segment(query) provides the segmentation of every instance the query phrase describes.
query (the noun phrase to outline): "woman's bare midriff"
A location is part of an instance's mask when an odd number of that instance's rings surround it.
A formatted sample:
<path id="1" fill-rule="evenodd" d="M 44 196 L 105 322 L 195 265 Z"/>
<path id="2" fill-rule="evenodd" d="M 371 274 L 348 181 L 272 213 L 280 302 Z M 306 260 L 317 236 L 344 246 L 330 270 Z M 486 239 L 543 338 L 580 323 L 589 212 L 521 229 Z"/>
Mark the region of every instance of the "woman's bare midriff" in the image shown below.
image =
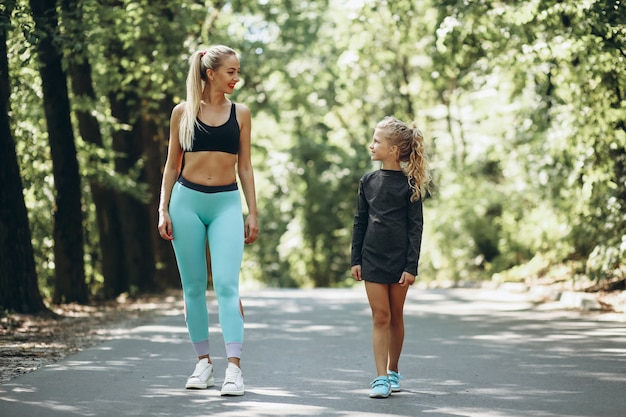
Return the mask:
<path id="1" fill-rule="evenodd" d="M 210 151 L 202 151 L 198 152 L 187 152 L 184 156 L 185 160 L 182 175 L 188 181 L 198 184 L 212 186 L 228 185 L 236 182 L 236 172 L 235 167 L 237 160 L 237 155 L 222 152 Z"/>

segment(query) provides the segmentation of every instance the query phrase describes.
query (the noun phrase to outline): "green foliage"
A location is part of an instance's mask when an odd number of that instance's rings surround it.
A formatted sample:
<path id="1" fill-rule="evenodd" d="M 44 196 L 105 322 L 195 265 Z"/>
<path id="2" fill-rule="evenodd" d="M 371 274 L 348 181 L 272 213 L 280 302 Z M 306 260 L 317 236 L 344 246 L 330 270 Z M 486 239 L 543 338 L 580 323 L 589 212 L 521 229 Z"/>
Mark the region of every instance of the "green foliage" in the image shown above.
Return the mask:
<path id="1" fill-rule="evenodd" d="M 490 72 L 486 80 L 497 78 L 511 86 L 510 95 L 514 108 L 505 116 L 513 131 L 513 135 L 502 132 L 502 139 L 510 137 L 511 142 L 505 143 L 497 157 L 508 172 L 512 172 L 521 177 L 506 179 L 502 195 L 509 232 L 499 238 L 499 244 L 510 257 L 509 267 L 523 262 L 536 253 L 546 253 L 553 264 L 573 257 L 587 263 L 588 269 L 606 277 L 614 275 L 624 263 L 623 239 L 626 228 L 624 221 L 624 116 L 625 32 L 623 7 L 620 2 L 523 2 L 506 5 L 499 2 L 447 2 L 440 6 L 441 16 L 436 45 L 444 64 L 441 74 L 452 74 L 441 86 L 454 85 L 468 89 L 467 82 L 474 83 L 469 90 L 475 91 L 481 86 L 475 83 L 475 76 Z M 512 247 L 521 246 L 520 257 L 513 257 Z M 489 124 L 488 117 L 476 125 L 477 130 Z M 513 204 L 515 198 L 524 198 L 523 206 Z M 481 29 L 475 32 L 477 21 Z"/>
<path id="2" fill-rule="evenodd" d="M 618 2 L 599 1 L 586 4 L 543 4 L 536 21 L 553 34 L 553 45 L 539 48 L 536 41 L 533 48 L 547 66 L 548 73 L 538 85 L 542 86 L 549 105 L 542 116 L 549 126 L 546 130 L 547 137 L 556 144 L 545 150 L 555 158 L 557 168 L 565 167 L 566 172 L 549 168 L 553 181 L 565 180 L 558 194 L 563 201 L 561 208 L 570 213 L 571 239 L 575 256 L 587 263 L 589 273 L 598 278 L 612 277 L 624 262 L 626 253 L 621 248 L 626 228 L 626 181 L 624 159 L 626 144 L 626 117 L 623 111 L 626 89 L 626 33 L 623 6 Z"/>
<path id="3" fill-rule="evenodd" d="M 231 99 L 248 104 L 253 114 L 252 138 L 261 232 L 259 242 L 246 248 L 242 278 L 282 287 L 347 285 L 349 278 L 349 251 L 358 179 L 372 168 L 367 148 L 376 122 L 389 113 L 408 122 L 414 119 L 425 133 L 435 181 L 431 198 L 425 199 L 425 232 L 420 269 L 422 279 L 459 280 L 546 274 L 564 263 L 571 274 L 585 273 L 594 278 L 623 277 L 626 254 L 626 90 L 626 13 L 621 1 L 430 1 L 426 0 L 293 2 L 284 0 L 207 2 L 130 0 L 82 1 L 80 27 L 62 26 L 58 39 L 69 56 L 90 58 L 97 101 L 72 96 L 73 110 L 90 109 L 100 123 L 104 142 L 101 148 L 79 140 L 78 155 L 83 176 L 144 201 L 158 190 L 150 189 L 142 175 L 147 160 L 141 158 L 121 175 L 114 162 L 124 156 L 113 150 L 112 137 L 119 130 L 132 131 L 134 121 L 144 118 L 167 128 L 171 106 L 183 99 L 189 52 L 211 44 L 226 43 L 241 53 L 243 82 Z M 12 87 L 12 120 L 21 164 L 42 291 L 49 289 L 54 265 L 51 246 L 52 183 L 38 75 L 31 45 L 36 36 L 25 1 L 17 2 L 9 45 Z M 94 265 L 88 272 L 93 288 L 100 284 L 94 205 L 85 189 L 87 263 Z M 118 97 L 133 111 L 131 119 L 123 123 L 112 117 L 109 98 Z M 86 44 L 72 42 L 74 29 L 86 34 Z"/>

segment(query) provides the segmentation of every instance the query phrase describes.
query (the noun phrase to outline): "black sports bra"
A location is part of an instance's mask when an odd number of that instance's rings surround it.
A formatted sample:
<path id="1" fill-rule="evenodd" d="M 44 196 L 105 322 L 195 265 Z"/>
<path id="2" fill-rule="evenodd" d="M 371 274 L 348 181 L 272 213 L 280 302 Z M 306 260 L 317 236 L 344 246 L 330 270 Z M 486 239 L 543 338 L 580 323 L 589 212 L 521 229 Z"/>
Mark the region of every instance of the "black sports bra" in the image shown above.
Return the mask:
<path id="1" fill-rule="evenodd" d="M 239 149 L 240 135 L 239 125 L 236 118 L 235 103 L 232 103 L 230 115 L 227 122 L 220 126 L 215 127 L 207 125 L 197 118 L 194 128 L 194 139 L 192 144 L 192 148 L 187 152 L 208 151 L 219 151 L 237 155 Z"/>

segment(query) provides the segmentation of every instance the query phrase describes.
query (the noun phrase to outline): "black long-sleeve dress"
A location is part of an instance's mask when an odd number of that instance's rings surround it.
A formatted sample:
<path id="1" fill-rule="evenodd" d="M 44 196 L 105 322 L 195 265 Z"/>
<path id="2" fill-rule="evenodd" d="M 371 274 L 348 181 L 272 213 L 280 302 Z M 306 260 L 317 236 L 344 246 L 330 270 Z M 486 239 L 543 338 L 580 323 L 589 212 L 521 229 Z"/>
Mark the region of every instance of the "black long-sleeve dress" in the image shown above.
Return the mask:
<path id="1" fill-rule="evenodd" d="M 363 280 L 379 283 L 397 283 L 405 271 L 417 276 L 423 228 L 423 210 L 422 199 L 410 202 L 411 190 L 406 176 L 402 171 L 386 170 L 381 169 L 364 175 L 360 180 L 356 211 L 354 219 L 351 258 L 351 265 L 361 265 Z"/>

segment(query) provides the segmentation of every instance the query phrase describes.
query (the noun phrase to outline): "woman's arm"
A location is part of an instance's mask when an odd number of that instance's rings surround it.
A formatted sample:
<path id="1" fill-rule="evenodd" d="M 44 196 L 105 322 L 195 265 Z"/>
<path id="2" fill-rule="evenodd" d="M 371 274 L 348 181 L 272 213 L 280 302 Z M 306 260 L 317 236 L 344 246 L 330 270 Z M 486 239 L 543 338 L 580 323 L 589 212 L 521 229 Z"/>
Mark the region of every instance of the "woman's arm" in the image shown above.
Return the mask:
<path id="1" fill-rule="evenodd" d="M 244 231 L 246 244 L 252 243 L 257 239 L 258 233 L 258 216 L 256 202 L 256 196 L 253 167 L 251 161 L 251 117 L 250 110 L 243 104 L 236 104 L 237 118 L 240 123 L 240 145 L 237 164 L 237 171 L 242 187 L 248 210 L 248 214 L 246 218 Z"/>
<path id="2" fill-rule="evenodd" d="M 162 238 L 166 240 L 174 240 L 171 221 L 169 214 L 169 205 L 172 188 L 180 173 L 182 163 L 183 151 L 180 145 L 179 136 L 179 126 L 184 107 L 184 103 L 178 105 L 173 109 L 170 122 L 170 133 L 167 158 L 164 168 L 160 193 L 160 199 L 158 211 L 159 217 L 158 230 Z"/>

